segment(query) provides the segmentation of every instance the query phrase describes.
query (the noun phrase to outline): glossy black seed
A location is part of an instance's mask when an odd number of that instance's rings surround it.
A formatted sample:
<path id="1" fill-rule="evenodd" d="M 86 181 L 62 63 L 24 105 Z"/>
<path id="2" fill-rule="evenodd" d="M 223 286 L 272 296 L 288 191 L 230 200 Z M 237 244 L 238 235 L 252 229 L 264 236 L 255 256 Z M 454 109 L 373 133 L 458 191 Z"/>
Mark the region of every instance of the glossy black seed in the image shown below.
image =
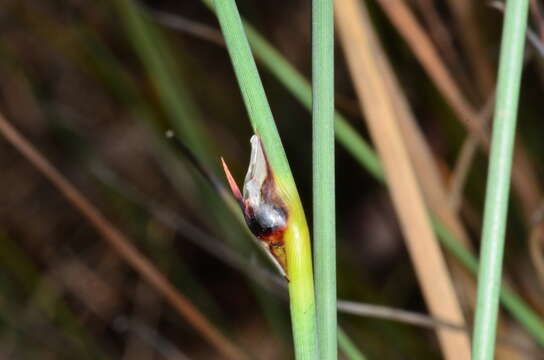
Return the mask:
<path id="1" fill-rule="evenodd" d="M 254 209 L 249 216 L 246 216 L 246 221 L 248 226 L 254 235 L 259 238 L 269 236 L 275 233 L 276 231 L 284 229 L 287 223 L 287 215 L 285 211 L 278 207 L 270 205 L 261 205 L 258 209 Z"/>

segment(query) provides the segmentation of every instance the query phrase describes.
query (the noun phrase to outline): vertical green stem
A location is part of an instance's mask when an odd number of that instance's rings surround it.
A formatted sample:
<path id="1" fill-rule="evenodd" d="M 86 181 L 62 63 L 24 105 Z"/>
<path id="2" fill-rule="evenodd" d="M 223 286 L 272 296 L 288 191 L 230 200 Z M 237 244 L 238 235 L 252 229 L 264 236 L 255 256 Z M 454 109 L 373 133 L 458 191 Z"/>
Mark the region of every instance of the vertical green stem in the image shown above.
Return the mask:
<path id="1" fill-rule="evenodd" d="M 509 193 L 513 146 L 516 124 L 517 113 L 528 10 L 528 0 L 508 0 L 506 6 L 501 49 L 498 80 L 497 95 L 487 187 L 482 238 L 481 259 L 478 280 L 478 291 L 473 346 L 473 360 L 492 360 L 494 355 L 495 337 L 504 245 L 504 239 Z"/>
<path id="2" fill-rule="evenodd" d="M 291 314 L 296 360 L 319 360 L 317 345 L 316 318 L 311 250 L 308 228 L 304 212 L 292 174 L 267 100 L 236 4 L 234 0 L 214 0 L 214 6 L 242 94 L 251 123 L 256 134 L 260 136 L 279 191 L 288 208 L 289 220 L 284 236 L 287 259 L 287 274 L 289 278 L 289 290 Z"/>
<path id="3" fill-rule="evenodd" d="M 336 264 L 335 219 L 334 117 L 334 53 L 333 0 L 312 0 L 312 85 L 313 89 L 312 106 L 313 132 L 313 225 L 317 318 L 318 340 L 321 359 L 326 360 L 337 360 L 337 321 L 336 298 Z"/>

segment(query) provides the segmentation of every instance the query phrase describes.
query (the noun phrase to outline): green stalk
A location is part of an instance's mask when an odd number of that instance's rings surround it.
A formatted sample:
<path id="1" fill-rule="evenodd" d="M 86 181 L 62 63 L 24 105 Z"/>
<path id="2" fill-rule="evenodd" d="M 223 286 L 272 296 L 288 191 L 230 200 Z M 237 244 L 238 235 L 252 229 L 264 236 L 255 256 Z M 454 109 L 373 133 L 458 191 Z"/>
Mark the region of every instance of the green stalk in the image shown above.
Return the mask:
<path id="1" fill-rule="evenodd" d="M 352 341 L 343 330 L 339 326 L 337 335 L 338 339 L 338 343 L 344 354 L 349 360 L 366 360 L 366 357 L 360 352 Z"/>
<path id="2" fill-rule="evenodd" d="M 517 114 L 528 11 L 528 0 L 508 0 L 506 4 L 498 77 L 497 96 L 495 111 L 485 205 L 478 287 L 473 346 L 473 360 L 492 360 L 494 352 L 499 293 L 501 278 L 507 210 L 508 206 L 513 146 L 515 134 Z"/>
<path id="3" fill-rule="evenodd" d="M 270 164 L 279 192 L 288 209 L 289 218 L 284 237 L 287 256 L 287 274 L 289 278 L 289 288 L 291 315 L 296 359 L 301 360 L 313 360 L 318 359 L 314 292 L 311 251 L 308 227 L 295 183 L 266 97 L 236 5 L 235 0 L 215 0 L 214 4 L 216 13 L 222 30 L 254 132 L 260 136 Z"/>
<path id="4" fill-rule="evenodd" d="M 312 0 L 312 69 L 313 91 L 312 105 L 313 133 L 313 225 L 317 321 L 317 331 L 320 355 L 320 359 L 329 360 L 337 359 L 336 264 L 335 213 L 335 187 L 334 104 L 334 35 L 333 0 Z"/>

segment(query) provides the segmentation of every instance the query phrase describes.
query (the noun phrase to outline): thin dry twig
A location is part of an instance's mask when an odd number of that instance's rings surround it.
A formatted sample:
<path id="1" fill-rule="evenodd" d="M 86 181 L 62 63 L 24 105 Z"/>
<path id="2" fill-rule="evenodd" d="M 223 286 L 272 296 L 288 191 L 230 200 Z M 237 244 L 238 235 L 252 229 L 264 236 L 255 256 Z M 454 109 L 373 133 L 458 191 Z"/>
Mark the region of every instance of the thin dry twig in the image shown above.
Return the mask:
<path id="1" fill-rule="evenodd" d="M 369 316 L 383 318 L 417 326 L 434 329 L 442 327 L 453 330 L 466 332 L 467 331 L 466 327 L 449 322 L 436 319 L 422 314 L 376 305 L 362 303 L 343 300 L 338 300 L 338 310 L 352 315 Z"/>
<path id="2" fill-rule="evenodd" d="M 183 32 L 216 44 L 222 46 L 226 45 L 221 32 L 210 26 L 176 15 L 170 13 L 165 11 L 156 10 L 140 5 L 151 14 L 152 14 L 155 20 L 162 25 L 177 31 Z"/>
<path id="3" fill-rule="evenodd" d="M 530 257 L 539 279 L 542 287 L 544 287 L 544 200 L 538 210 L 534 214 L 532 220 L 532 224 L 531 230 L 529 234 L 529 251 Z"/>
<path id="4" fill-rule="evenodd" d="M 458 156 L 451 176 L 449 196 L 448 200 L 449 206 L 453 211 L 458 213 L 463 195 L 463 191 L 469 172 L 472 162 L 475 156 L 478 145 L 478 137 L 473 133 L 469 133 L 464 141 Z M 481 111 L 479 117 L 479 121 L 483 127 L 487 127 L 491 120 L 494 108 L 495 96 L 492 94 Z"/>
<path id="5" fill-rule="evenodd" d="M 248 359 L 245 354 L 210 323 L 191 303 L 187 298 L 177 291 L 175 287 L 154 267 L 152 263 L 139 252 L 122 233 L 118 230 L 61 174 L 57 171 L 47 159 L 43 156 L 9 124 L 2 114 L 0 114 L 0 131 L 7 140 L 38 169 L 97 230 L 119 256 L 148 282 L 158 293 L 162 295 L 169 304 L 225 356 L 231 359 Z"/>
<path id="6" fill-rule="evenodd" d="M 336 0 L 335 5 L 339 34 L 362 108 L 365 113 L 371 135 L 376 145 L 383 164 L 392 198 L 398 214 L 402 229 L 406 237 L 406 242 L 426 301 L 433 316 L 464 325 L 464 319 L 451 282 L 443 256 L 435 238 L 418 185 L 399 126 L 393 97 L 383 78 L 383 69 L 376 55 L 377 51 L 382 51 L 379 45 L 369 34 L 373 33 L 368 16 L 363 4 L 355 0 Z M 467 334 L 440 329 L 436 332 L 446 359 L 470 359 L 470 344 Z"/>

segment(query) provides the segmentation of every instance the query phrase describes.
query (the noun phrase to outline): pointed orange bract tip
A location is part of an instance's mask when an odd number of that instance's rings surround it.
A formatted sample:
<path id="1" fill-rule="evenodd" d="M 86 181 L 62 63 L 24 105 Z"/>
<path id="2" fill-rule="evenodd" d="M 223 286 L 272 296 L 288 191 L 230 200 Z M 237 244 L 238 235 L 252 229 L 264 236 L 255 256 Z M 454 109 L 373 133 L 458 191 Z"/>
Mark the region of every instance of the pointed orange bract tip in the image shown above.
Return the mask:
<path id="1" fill-rule="evenodd" d="M 222 165 L 228 181 L 230 188 L 233 194 L 237 201 L 242 205 L 243 201 L 242 195 L 237 184 L 232 175 L 226 163 L 223 158 L 222 156 L 221 159 Z"/>

